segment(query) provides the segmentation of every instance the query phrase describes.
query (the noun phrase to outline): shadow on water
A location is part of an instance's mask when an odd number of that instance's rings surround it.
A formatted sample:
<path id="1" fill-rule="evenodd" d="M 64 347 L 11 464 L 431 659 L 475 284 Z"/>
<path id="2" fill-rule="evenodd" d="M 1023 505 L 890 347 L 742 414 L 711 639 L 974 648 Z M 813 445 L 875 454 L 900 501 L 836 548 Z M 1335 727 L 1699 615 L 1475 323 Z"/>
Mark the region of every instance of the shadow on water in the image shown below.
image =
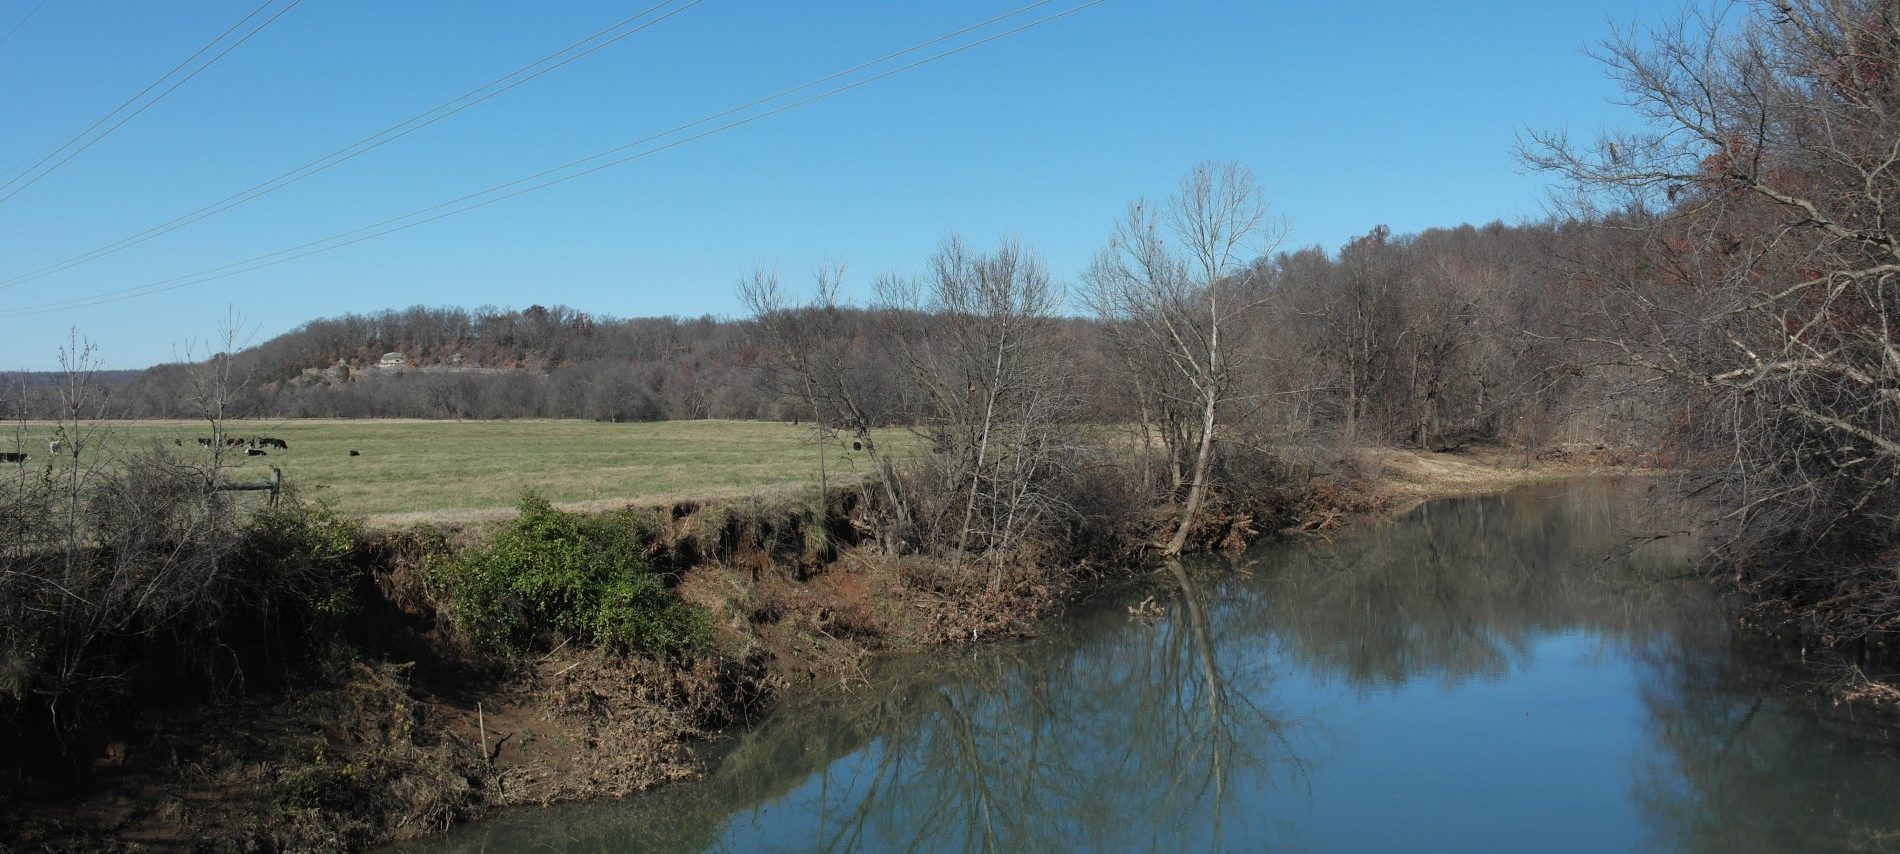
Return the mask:
<path id="1" fill-rule="evenodd" d="M 513 812 L 427 844 L 428 850 L 711 851 L 1473 849 L 1737 851 L 1900 845 L 1900 756 L 1891 719 L 1809 701 L 1784 689 L 1794 671 L 1733 635 L 1718 603 L 1687 573 L 1685 544 L 1619 549 L 1637 521 L 1657 522 L 1630 486 L 1594 483 L 1427 504 L 1395 520 L 1350 531 L 1331 542 L 1268 546 L 1238 557 L 1164 567 L 1129 602 L 1153 593 L 1166 613 L 1153 621 L 1131 619 L 1123 600 L 1087 608 L 1035 640 L 888 660 L 866 690 L 801 700 L 710 753 L 712 777 L 627 800 Z"/>

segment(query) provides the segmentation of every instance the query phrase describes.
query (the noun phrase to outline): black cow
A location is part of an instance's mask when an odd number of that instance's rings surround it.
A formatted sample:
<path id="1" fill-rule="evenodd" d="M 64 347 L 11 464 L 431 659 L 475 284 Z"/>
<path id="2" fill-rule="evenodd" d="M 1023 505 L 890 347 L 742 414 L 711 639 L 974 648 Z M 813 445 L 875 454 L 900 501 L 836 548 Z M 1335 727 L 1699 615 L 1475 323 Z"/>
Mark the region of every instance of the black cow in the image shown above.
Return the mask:
<path id="1" fill-rule="evenodd" d="M 287 442 L 281 439 L 273 437 L 261 437 L 257 439 L 258 446 L 270 447 L 274 447 L 280 450 L 287 450 Z"/>
<path id="2" fill-rule="evenodd" d="M 22 464 L 30 459 L 30 454 L 21 452 L 0 452 L 0 463 L 17 463 Z"/>
<path id="3" fill-rule="evenodd" d="M 247 456 L 256 457 L 267 456 L 267 452 L 261 449 L 255 448 L 247 448 L 245 452 Z"/>
<path id="4" fill-rule="evenodd" d="M 210 438 L 200 437 L 196 439 L 197 446 L 208 449 L 212 447 L 212 441 Z"/>
<path id="5" fill-rule="evenodd" d="M 354 457 L 361 456 L 360 452 L 356 450 L 352 449 L 349 452 L 349 456 Z"/>

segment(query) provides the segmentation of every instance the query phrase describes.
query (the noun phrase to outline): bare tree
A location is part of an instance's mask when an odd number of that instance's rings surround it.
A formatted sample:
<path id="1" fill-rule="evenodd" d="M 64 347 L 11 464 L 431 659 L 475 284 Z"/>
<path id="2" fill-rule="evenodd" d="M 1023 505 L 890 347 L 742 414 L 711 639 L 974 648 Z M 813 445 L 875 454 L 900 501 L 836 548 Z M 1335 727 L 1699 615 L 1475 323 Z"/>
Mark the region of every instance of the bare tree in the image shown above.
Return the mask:
<path id="1" fill-rule="evenodd" d="M 64 571 L 69 576 L 77 572 L 82 561 L 85 498 L 93 481 L 100 473 L 101 451 L 107 435 L 102 421 L 107 403 L 105 394 L 95 381 L 95 375 L 100 369 L 96 346 L 72 330 L 58 356 L 57 398 L 59 406 L 48 447 L 47 480 L 59 482 L 63 493 L 56 504 L 63 532 Z"/>
<path id="2" fill-rule="evenodd" d="M 1337 272 L 1317 295 L 1324 301 L 1313 313 L 1322 327 L 1316 342 L 1318 352 L 1342 373 L 1337 382 L 1343 396 L 1341 421 L 1346 439 L 1361 439 L 1363 424 L 1399 363 L 1399 349 L 1414 330 L 1400 304 L 1402 268 L 1400 254 L 1388 227 L 1381 225 L 1352 240 L 1341 250 Z"/>
<path id="3" fill-rule="evenodd" d="M 992 254 L 977 254 L 953 236 L 932 259 L 930 273 L 916 280 L 885 276 L 878 284 L 878 307 L 888 316 L 923 319 L 907 334 L 893 337 L 920 393 L 914 422 L 927 428 L 936 494 L 954 497 L 938 507 L 958 561 L 975 552 L 992 558 L 991 587 L 1001 584 L 1002 563 L 1065 511 L 1063 499 L 1052 488 L 1057 466 L 1075 451 L 1068 429 L 1075 405 L 1061 360 L 1055 313 L 1064 299 L 1039 258 L 1015 241 L 1006 241 Z"/>
<path id="4" fill-rule="evenodd" d="M 1578 148 L 1561 134 L 1537 134 L 1522 148 L 1525 161 L 1566 178 L 1574 211 L 1615 230 L 1616 257 L 1588 273 L 1599 299 L 1597 315 L 1575 325 L 1572 335 L 1602 349 L 1600 360 L 1670 387 L 1694 406 L 1687 435 L 1715 466 L 1699 490 L 1718 498 L 1725 554 L 1817 599 L 1832 599 L 1853 628 L 1890 624 L 1900 610 L 1900 587 L 1886 559 L 1900 514 L 1900 353 L 1892 333 L 1900 315 L 1900 235 L 1888 203 L 1900 197 L 1900 8 L 1883 0 L 1785 0 L 1741 8 L 1722 5 L 1644 37 L 1629 32 L 1608 43 L 1600 55 L 1651 129 L 1602 138 L 1593 148 Z M 1847 559 L 1816 561 L 1817 552 Z"/>
<path id="5" fill-rule="evenodd" d="M 187 397 L 198 416 L 206 422 L 211 434 L 201 475 L 207 487 L 215 485 L 230 465 L 226 459 L 231 445 L 226 423 L 232 418 L 242 416 L 241 403 L 254 378 L 252 368 L 239 354 L 249 346 L 252 333 L 245 328 L 245 318 L 232 308 L 218 324 L 215 338 L 203 346 L 204 360 L 193 365 L 189 375 Z M 184 348 L 187 361 L 201 349 L 198 342 L 188 342 Z M 208 489 L 207 493 L 215 502 L 216 492 Z"/>
<path id="6" fill-rule="evenodd" d="M 112 446 L 104 420 L 108 400 L 97 380 L 99 365 L 95 348 L 74 333 L 60 353 L 60 369 L 53 384 L 58 409 L 47 445 L 51 453 L 41 476 L 0 483 L 0 529 L 10 534 L 0 559 L 0 721 L 36 720 L 57 738 L 83 720 L 105 713 L 104 699 L 121 694 L 131 665 L 127 648 L 194 615 L 201 621 L 215 619 L 216 606 L 205 593 L 227 582 L 231 527 L 224 515 L 207 512 L 206 496 L 190 467 L 181 466 L 162 446 L 128 453 Z"/>
<path id="7" fill-rule="evenodd" d="M 1245 316 L 1267 304 L 1260 260 L 1270 254 L 1285 230 L 1270 217 L 1261 191 L 1249 169 L 1233 163 L 1202 163 L 1186 176 L 1161 212 L 1144 201 L 1133 203 L 1087 274 L 1086 298 L 1118 338 L 1118 346 L 1138 361 L 1169 366 L 1168 381 L 1153 391 L 1156 398 L 1194 413 L 1187 437 L 1192 446 L 1192 462 L 1174 533 L 1162 550 L 1168 556 L 1180 554 L 1207 494 L 1207 482 L 1225 409 L 1239 396 L 1233 384 L 1238 349 L 1227 337 Z"/>
<path id="8" fill-rule="evenodd" d="M 842 447 L 841 433 L 865 453 L 873 466 L 872 478 L 881 495 L 890 523 L 880 533 L 887 549 L 897 550 L 914 514 L 898 476 L 894 460 L 878 440 L 875 430 L 900 420 L 892 396 L 879 386 L 888 386 L 888 374 L 871 354 L 861 324 L 856 325 L 841 297 L 843 265 L 821 265 L 815 274 L 815 294 L 807 304 L 793 304 L 775 270 L 755 269 L 739 283 L 740 298 L 750 310 L 757 335 L 771 353 L 764 367 L 773 385 L 783 394 L 801 401 L 814 418 L 815 439 Z"/>

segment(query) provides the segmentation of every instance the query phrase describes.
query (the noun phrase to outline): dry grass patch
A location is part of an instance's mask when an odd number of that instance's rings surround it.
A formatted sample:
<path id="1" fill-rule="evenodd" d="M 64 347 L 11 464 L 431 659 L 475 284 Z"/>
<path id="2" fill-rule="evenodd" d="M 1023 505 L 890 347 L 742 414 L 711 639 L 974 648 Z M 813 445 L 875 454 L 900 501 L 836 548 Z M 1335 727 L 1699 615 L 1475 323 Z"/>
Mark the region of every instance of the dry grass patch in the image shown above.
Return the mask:
<path id="1" fill-rule="evenodd" d="M 1519 485 L 1603 474 L 1613 470 L 1609 467 L 1544 460 L 1527 460 L 1522 452 L 1475 447 L 1454 453 L 1379 448 L 1363 450 L 1363 458 L 1378 470 L 1370 472 L 1383 494 L 1402 507 L 1428 499 L 1493 493 Z"/>

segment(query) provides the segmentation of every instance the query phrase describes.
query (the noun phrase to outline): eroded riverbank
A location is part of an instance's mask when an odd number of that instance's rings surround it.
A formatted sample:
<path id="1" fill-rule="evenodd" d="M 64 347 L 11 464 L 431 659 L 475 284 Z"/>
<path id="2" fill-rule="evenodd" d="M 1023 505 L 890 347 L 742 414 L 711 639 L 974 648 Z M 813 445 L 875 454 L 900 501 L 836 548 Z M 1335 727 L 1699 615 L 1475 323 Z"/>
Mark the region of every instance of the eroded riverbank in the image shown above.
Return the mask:
<path id="1" fill-rule="evenodd" d="M 1263 545 L 1234 556 L 1198 559 L 1050 623 L 1034 638 L 883 660 L 861 690 L 807 694 L 707 753 L 710 776 L 619 801 L 504 813 L 413 850 L 970 850 L 1880 850 L 1900 840 L 1900 734 L 1892 714 L 1803 690 L 1812 673 L 1798 655 L 1740 629 L 1730 606 L 1687 569 L 1691 547 L 1677 542 L 1624 550 L 1630 525 L 1655 513 L 1630 484 L 1598 481 L 1534 486 L 1505 495 L 1437 501 L 1321 539 Z"/>
<path id="2" fill-rule="evenodd" d="M 830 553 L 812 552 L 811 521 L 794 508 L 685 505 L 662 508 L 646 545 L 654 566 L 674 575 L 678 596 L 728 618 L 726 654 L 685 667 L 562 646 L 504 665 L 468 654 L 436 612 L 427 567 L 454 539 L 480 541 L 476 531 L 425 537 L 380 534 L 356 557 L 372 568 L 347 629 L 349 655 L 331 662 L 331 674 L 304 689 L 181 713 L 154 712 L 103 744 L 77 797 L 15 801 L 8 834 L 20 843 L 87 847 L 267 847 L 354 848 L 379 841 L 427 835 L 505 807 L 624 795 L 697 775 L 702 764 L 689 747 L 708 736 L 755 720 L 771 704 L 861 687 L 878 655 L 944 643 L 1001 638 L 1057 626 L 1039 621 L 1093 590 L 1126 577 L 1126 568 L 1098 568 L 1059 587 L 1008 588 L 961 600 L 923 594 L 899 583 L 906 566 L 832 539 Z M 1356 513 L 1442 490 L 1471 491 L 1586 473 L 1588 466 L 1522 463 L 1505 455 L 1430 455 L 1383 452 L 1370 469 L 1392 493 L 1335 485 L 1290 521 L 1297 530 L 1329 534 Z M 1205 546 L 1242 543 L 1273 527 L 1230 513 L 1199 539 Z M 826 524 L 850 526 L 850 510 L 839 507 Z"/>

